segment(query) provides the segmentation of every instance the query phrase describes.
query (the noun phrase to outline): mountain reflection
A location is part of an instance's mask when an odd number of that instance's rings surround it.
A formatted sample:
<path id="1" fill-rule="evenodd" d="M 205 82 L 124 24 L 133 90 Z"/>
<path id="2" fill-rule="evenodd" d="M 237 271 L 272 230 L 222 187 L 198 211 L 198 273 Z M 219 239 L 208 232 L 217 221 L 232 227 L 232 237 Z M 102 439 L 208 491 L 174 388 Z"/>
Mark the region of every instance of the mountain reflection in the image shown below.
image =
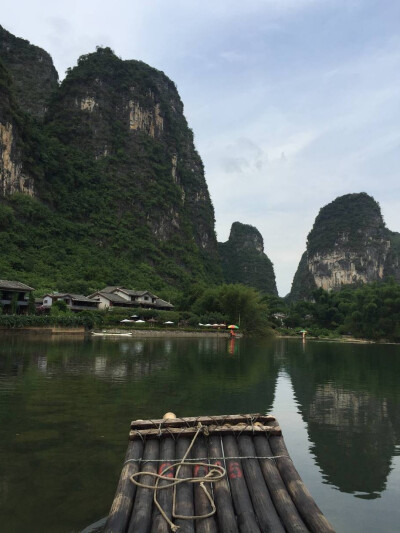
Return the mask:
<path id="1" fill-rule="evenodd" d="M 176 412 L 178 416 L 255 412 L 271 412 L 278 374 L 283 370 L 290 375 L 298 408 L 307 427 L 310 448 L 326 483 L 362 498 L 377 498 L 385 488 L 393 457 L 400 442 L 400 402 L 398 380 L 400 373 L 400 358 L 396 346 L 349 345 L 291 340 L 269 341 L 243 338 L 232 343 L 230 339 L 212 337 L 195 339 L 63 338 L 41 338 L 10 335 L 0 341 L 0 437 L 10 441 L 0 440 L 0 479 L 13 479 L 13 464 L 19 461 L 26 472 L 30 471 L 30 460 L 23 450 L 29 448 L 33 457 L 44 460 L 48 453 L 75 456 L 77 448 L 84 457 L 89 453 L 118 468 L 125 444 L 129 421 L 135 418 L 157 418 L 167 411 Z M 40 472 L 40 491 L 56 486 L 61 475 L 65 476 L 65 466 L 59 466 L 54 474 Z M 94 479 L 98 474 L 95 459 L 90 467 Z M 94 491 L 98 483 L 90 479 Z M 112 497 L 104 493 L 103 502 Z M 82 475 L 77 467 L 76 476 Z"/>
<path id="2" fill-rule="evenodd" d="M 391 463 L 400 434 L 400 406 L 397 379 L 400 369 L 400 357 L 382 357 L 376 346 L 366 345 L 359 346 L 322 343 L 307 343 L 304 355 L 300 353 L 303 349 L 299 342 L 298 347 L 289 351 L 286 364 L 292 380 L 293 386 L 302 416 L 307 425 L 311 449 L 326 481 L 338 487 L 341 491 L 353 493 L 361 498 L 376 498 L 385 488 L 386 481 L 391 469 Z M 394 353 L 395 347 L 385 347 Z"/>

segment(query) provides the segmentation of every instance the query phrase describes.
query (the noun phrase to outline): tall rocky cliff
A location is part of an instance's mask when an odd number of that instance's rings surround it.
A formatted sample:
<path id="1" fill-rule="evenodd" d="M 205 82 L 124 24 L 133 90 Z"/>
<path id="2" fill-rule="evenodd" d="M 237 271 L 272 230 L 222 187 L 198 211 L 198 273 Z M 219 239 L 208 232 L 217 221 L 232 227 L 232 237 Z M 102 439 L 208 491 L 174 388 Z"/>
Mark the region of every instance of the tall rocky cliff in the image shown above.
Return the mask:
<path id="1" fill-rule="evenodd" d="M 0 26 L 0 56 L 12 79 L 16 99 L 22 110 L 37 118 L 41 119 L 45 114 L 51 93 L 57 89 L 58 85 L 58 75 L 52 61 L 51 57 L 47 52 L 23 39 L 16 37 Z"/>
<path id="2" fill-rule="evenodd" d="M 122 61 L 108 48 L 98 48 L 96 52 L 80 58 L 77 66 L 71 69 L 59 87 L 50 55 L 0 28 L 0 240 L 3 252 L 0 258 L 0 271 L 3 278 L 21 279 L 37 287 L 87 291 L 105 284 L 123 283 L 131 286 L 146 285 L 158 290 L 167 285 L 182 286 L 194 279 L 222 281 L 214 226 L 214 212 L 205 180 L 202 162 L 194 146 L 193 135 L 183 114 L 183 105 L 173 82 L 161 72 L 139 61 Z"/>
<path id="3" fill-rule="evenodd" d="M 224 243 L 219 243 L 219 248 L 225 281 L 229 283 L 242 283 L 253 287 L 265 293 L 277 295 L 277 289 L 273 264 L 264 252 L 264 245 L 262 236 L 255 227 L 237 222 L 232 224 L 229 240 Z"/>
<path id="4" fill-rule="evenodd" d="M 400 235 L 387 229 L 384 224 L 379 205 L 374 199 L 365 193 L 357 193 L 339 197 L 321 209 L 308 236 L 306 251 L 303 255 L 294 278 L 289 299 L 294 300 L 310 298 L 312 291 L 320 287 L 326 290 L 337 289 L 343 286 L 382 280 L 391 275 L 400 280 L 399 252 Z"/>
<path id="5" fill-rule="evenodd" d="M 24 118 L 19 112 L 12 90 L 12 80 L 10 75 L 0 59 L 0 196 L 8 195 L 17 192 L 22 192 L 31 195 L 33 194 L 33 180 L 26 168 L 24 161 L 24 152 L 22 148 L 22 141 L 25 131 L 25 123 Z"/>

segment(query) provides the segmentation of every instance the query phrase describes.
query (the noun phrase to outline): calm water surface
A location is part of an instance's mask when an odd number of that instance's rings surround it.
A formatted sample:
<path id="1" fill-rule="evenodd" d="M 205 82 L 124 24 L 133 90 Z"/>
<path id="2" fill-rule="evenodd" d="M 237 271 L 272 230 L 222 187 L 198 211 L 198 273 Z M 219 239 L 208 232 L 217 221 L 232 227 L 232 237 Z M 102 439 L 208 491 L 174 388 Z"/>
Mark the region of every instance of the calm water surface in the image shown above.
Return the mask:
<path id="1" fill-rule="evenodd" d="M 161 417 L 165 411 L 172 410 L 180 416 L 252 412 L 274 412 L 281 424 L 289 451 L 301 475 L 317 502 L 339 533 L 399 532 L 400 524 L 400 346 L 343 344 L 282 339 L 277 341 L 238 339 L 233 347 L 229 339 L 209 338 L 192 339 L 68 338 L 47 339 L 17 335 L 0 336 L 0 530 L 9 533 L 73 533 L 107 514 L 114 494 L 127 445 L 130 419 Z"/>

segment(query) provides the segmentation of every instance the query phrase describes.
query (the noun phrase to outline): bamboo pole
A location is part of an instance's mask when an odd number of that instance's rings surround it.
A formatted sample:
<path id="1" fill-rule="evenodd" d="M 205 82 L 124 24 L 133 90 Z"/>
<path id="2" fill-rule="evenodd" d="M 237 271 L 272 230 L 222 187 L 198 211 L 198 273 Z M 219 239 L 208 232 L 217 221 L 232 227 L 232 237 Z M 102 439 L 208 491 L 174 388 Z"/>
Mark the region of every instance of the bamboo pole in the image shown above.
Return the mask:
<path id="1" fill-rule="evenodd" d="M 304 521 L 312 533 L 334 533 L 334 529 L 318 507 L 297 471 L 290 457 L 283 438 L 276 436 L 269 439 L 270 446 L 274 456 L 278 456 L 275 460 L 280 473 L 283 480 L 291 497 Z"/>
<path id="2" fill-rule="evenodd" d="M 211 512 L 212 508 L 209 501 L 202 488 L 197 482 L 194 487 L 194 499 L 195 515 L 200 516 L 205 515 Z M 196 520 L 196 533 L 218 533 L 215 516 Z M 207 457 L 207 449 L 203 436 L 199 435 L 196 440 L 193 447 L 193 457 Z M 203 477 L 208 473 L 208 469 L 206 467 L 195 465 L 193 469 L 193 473 L 194 477 Z M 211 493 L 211 486 L 203 485 L 209 494 Z"/>
<path id="3" fill-rule="evenodd" d="M 193 484 L 189 483 L 181 483 L 176 488 L 176 514 L 184 516 L 194 516 Z M 176 449 L 177 459 L 182 459 L 184 456 L 191 442 L 189 438 L 183 437 L 177 439 Z M 178 530 L 182 533 L 194 533 L 195 529 L 194 520 L 176 519 L 174 523 L 182 529 Z M 193 476 L 193 468 L 190 466 L 182 466 L 178 473 L 178 478 L 189 478 Z"/>
<path id="4" fill-rule="evenodd" d="M 276 509 L 288 533 L 308 533 L 309 531 L 300 516 L 298 511 L 291 498 L 284 483 L 274 460 L 268 459 L 258 459 L 263 475 Z M 253 440 L 257 457 L 270 457 L 273 455 L 267 437 L 260 435 L 256 435 Z"/>
<path id="5" fill-rule="evenodd" d="M 234 426 L 228 425 L 213 425 L 207 426 L 209 433 L 218 434 L 244 433 L 245 432 L 253 434 L 258 433 L 266 433 L 272 435 L 281 435 L 281 430 L 279 426 L 274 427 L 261 425 L 238 424 Z M 163 435 L 171 435 L 171 437 L 179 437 L 183 436 L 192 437 L 197 433 L 197 427 L 170 427 L 163 429 L 132 429 L 129 434 L 130 440 L 146 438 L 147 439 L 160 438 L 160 430 Z"/>
<path id="6" fill-rule="evenodd" d="M 259 422 L 265 425 L 276 420 L 274 416 L 270 415 L 254 414 L 245 414 L 243 415 L 229 415 L 207 416 L 176 418 L 167 417 L 167 418 L 151 420 L 137 420 L 131 422 L 131 428 L 140 430 L 143 429 L 150 429 L 154 428 L 159 429 L 165 427 L 186 427 L 193 426 L 197 427 L 198 423 L 205 425 L 219 425 L 244 423 Z M 167 413 L 166 416 L 174 413 Z"/>
<path id="7" fill-rule="evenodd" d="M 133 506 L 132 515 L 129 526 L 128 533 L 148 533 L 150 530 L 150 526 L 152 514 L 153 498 L 153 490 L 141 487 L 137 488 L 135 501 Z M 145 443 L 142 466 L 141 464 L 141 469 L 148 472 L 157 473 L 157 463 L 151 462 L 153 460 L 157 460 L 159 456 L 159 442 L 156 440 L 150 440 Z M 155 477 L 143 474 L 139 478 L 139 482 L 148 485 L 155 485 Z"/>
<path id="8" fill-rule="evenodd" d="M 169 477 L 174 477 L 174 469 L 172 468 L 163 474 L 164 469 L 172 465 L 175 461 L 175 441 L 169 437 L 161 439 L 160 450 L 160 459 L 166 460 L 159 464 L 158 471 L 158 475 L 165 475 Z M 172 508 L 173 488 L 159 490 L 157 494 L 157 500 L 163 510 L 169 519 L 171 519 L 172 513 Z M 167 522 L 158 509 L 154 505 L 151 533 L 169 533 L 170 530 Z M 165 480 L 161 480 L 158 484 L 160 488 L 169 484 L 169 482 Z"/>
<path id="9" fill-rule="evenodd" d="M 108 518 L 105 526 L 104 533 L 125 533 L 130 516 L 137 487 L 130 480 L 131 475 L 138 472 L 140 463 L 139 459 L 142 457 L 143 449 L 143 441 L 134 441 L 129 443 L 125 459 L 124 465 L 122 469 L 118 485 Z M 126 462 L 126 461 L 133 460 L 133 462 Z"/>
<path id="10" fill-rule="evenodd" d="M 259 463 L 257 459 L 246 459 L 242 461 L 242 465 L 247 485 L 260 528 L 262 532 L 286 533 L 285 531 L 271 498 L 260 467 Z M 238 446 L 240 454 L 245 457 L 256 457 L 256 452 L 251 437 L 247 435 L 241 435 L 238 439 Z"/>
<path id="11" fill-rule="evenodd" d="M 217 482 L 213 483 L 213 489 L 214 497 L 217 509 L 217 519 L 220 533 L 239 533 L 239 531 L 236 520 L 229 484 L 227 478 L 225 477 Z M 222 460 L 213 459 L 213 457 L 223 457 L 223 454 L 220 436 L 212 435 L 209 439 L 209 451 L 210 463 L 225 467 L 226 467 Z"/>
<path id="12" fill-rule="evenodd" d="M 242 466 L 240 461 L 236 459 L 226 459 L 227 468 L 227 472 L 233 500 L 237 517 L 239 529 L 241 533 L 261 533 L 254 513 L 252 504 L 243 474 Z M 239 454 L 235 436 L 227 435 L 222 438 L 225 457 L 237 457 Z"/>

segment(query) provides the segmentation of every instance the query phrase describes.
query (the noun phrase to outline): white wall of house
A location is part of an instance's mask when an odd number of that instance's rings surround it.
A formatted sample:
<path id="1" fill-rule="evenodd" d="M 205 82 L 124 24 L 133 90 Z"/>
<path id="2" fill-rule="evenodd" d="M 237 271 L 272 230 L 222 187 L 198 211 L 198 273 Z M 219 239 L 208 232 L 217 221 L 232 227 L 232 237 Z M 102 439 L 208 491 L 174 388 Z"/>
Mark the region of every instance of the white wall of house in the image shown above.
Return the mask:
<path id="1" fill-rule="evenodd" d="M 99 294 L 97 295 L 95 295 L 96 300 L 98 298 L 100 302 L 98 308 L 99 309 L 106 309 L 110 307 L 110 301 L 103 296 Z"/>
<path id="2" fill-rule="evenodd" d="M 51 297 L 49 296 L 45 296 L 43 299 L 43 306 L 46 306 L 51 307 L 53 302 Z"/>

